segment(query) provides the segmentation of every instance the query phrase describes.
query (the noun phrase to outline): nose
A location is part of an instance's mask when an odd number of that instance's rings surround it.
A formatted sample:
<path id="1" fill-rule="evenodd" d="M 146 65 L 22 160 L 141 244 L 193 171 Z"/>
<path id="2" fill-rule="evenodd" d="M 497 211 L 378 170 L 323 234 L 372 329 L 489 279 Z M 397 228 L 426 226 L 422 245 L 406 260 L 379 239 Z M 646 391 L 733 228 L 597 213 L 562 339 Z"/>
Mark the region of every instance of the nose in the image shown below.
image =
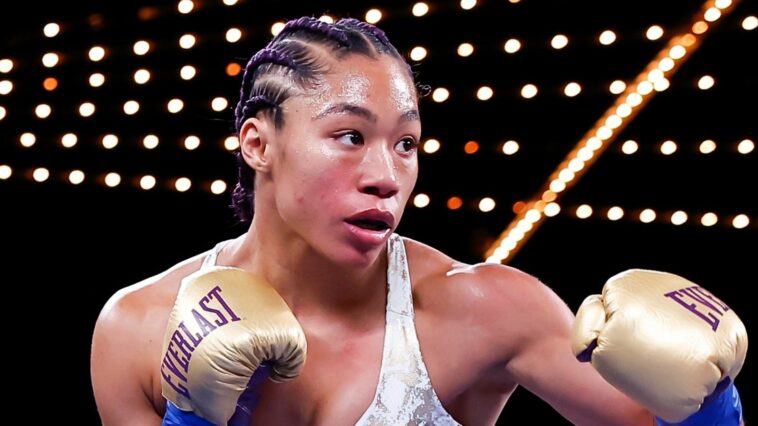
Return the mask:
<path id="1" fill-rule="evenodd" d="M 382 198 L 389 198 L 397 194 L 399 190 L 397 166 L 394 161 L 393 154 L 384 144 L 371 146 L 366 150 L 362 163 L 362 171 L 359 184 L 359 190 L 363 193 L 376 196 Z"/>

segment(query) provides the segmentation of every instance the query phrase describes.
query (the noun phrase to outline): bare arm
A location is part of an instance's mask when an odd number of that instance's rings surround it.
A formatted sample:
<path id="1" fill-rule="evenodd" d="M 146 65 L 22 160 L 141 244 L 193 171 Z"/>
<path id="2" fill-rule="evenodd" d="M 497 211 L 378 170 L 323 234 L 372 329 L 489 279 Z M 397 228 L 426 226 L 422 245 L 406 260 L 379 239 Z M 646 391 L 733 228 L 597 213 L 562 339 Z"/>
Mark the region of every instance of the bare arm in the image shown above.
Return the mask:
<path id="1" fill-rule="evenodd" d="M 107 426 L 130 425 L 160 425 L 162 420 L 156 411 L 152 401 L 150 356 L 149 356 L 151 332 L 156 326 L 148 324 L 153 318 L 139 302 L 139 296 L 119 291 L 110 299 L 101 312 L 95 326 L 91 350 L 91 377 L 96 402 L 102 424 Z"/>
<path id="2" fill-rule="evenodd" d="M 572 423 L 579 425 L 654 425 L 654 420 L 650 413 L 609 384 L 590 365 L 578 362 L 571 351 L 570 332 L 574 316 L 568 307 L 553 291 L 533 277 L 509 268 L 494 268 L 485 273 L 497 283 L 488 287 L 493 293 L 493 303 L 499 307 L 499 319 L 493 319 L 497 335 L 504 347 L 509 347 L 510 354 L 507 366 L 508 374 L 518 383 L 548 403 Z M 507 306 L 509 310 L 503 315 L 503 306 Z"/>

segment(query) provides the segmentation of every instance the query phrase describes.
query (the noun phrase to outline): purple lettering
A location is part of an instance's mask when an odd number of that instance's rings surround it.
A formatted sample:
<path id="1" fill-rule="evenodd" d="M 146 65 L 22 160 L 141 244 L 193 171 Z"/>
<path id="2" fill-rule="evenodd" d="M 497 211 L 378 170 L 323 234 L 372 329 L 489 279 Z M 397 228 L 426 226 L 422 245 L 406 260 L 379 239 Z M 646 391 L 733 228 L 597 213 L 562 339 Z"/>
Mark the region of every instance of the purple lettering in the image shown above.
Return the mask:
<path id="1" fill-rule="evenodd" d="M 172 355 L 174 359 L 178 362 L 185 372 L 187 372 L 188 368 L 189 361 L 185 358 L 180 356 L 178 352 L 174 347 L 174 344 L 177 340 L 177 336 L 180 336 L 178 331 L 175 331 L 172 337 L 172 341 L 168 344 L 167 352 Z M 178 338 L 181 339 L 181 337 Z"/>
<path id="2" fill-rule="evenodd" d="M 714 295 L 707 290 L 699 286 L 695 286 L 690 288 L 699 293 L 703 296 L 706 297 L 719 306 L 723 312 L 729 311 L 731 309 L 726 304 Z"/>
<path id="3" fill-rule="evenodd" d="M 682 293 L 700 303 L 708 307 L 720 315 L 724 314 L 715 306 L 711 303 L 700 293 L 696 291 L 697 285 L 692 287 L 684 288 L 679 290 L 680 293 Z"/>
<path id="4" fill-rule="evenodd" d="M 198 312 L 193 308 L 192 313 L 194 318 L 198 326 L 201 330 L 204 336 L 206 336 L 217 327 L 212 324 Z M 201 304 L 202 306 L 202 301 Z"/>
<path id="5" fill-rule="evenodd" d="M 195 348 L 189 344 L 182 334 L 176 329 L 173 334 L 171 339 L 172 341 L 169 345 L 169 351 L 173 344 L 175 343 L 185 356 L 187 360 L 192 357 L 191 355 Z M 183 360 L 179 360 L 183 367 L 184 365 Z M 180 323 L 180 327 L 184 324 Z"/>
<path id="6" fill-rule="evenodd" d="M 221 290 L 219 286 L 215 286 L 201 301 L 200 304 L 203 309 L 209 312 L 215 313 L 219 318 L 223 322 L 216 321 L 217 326 L 221 326 L 229 322 L 223 314 L 223 313 L 216 309 L 211 308 L 206 305 L 207 302 L 215 298 L 219 303 L 226 311 L 229 315 L 232 321 L 239 321 L 240 319 L 220 295 Z"/>
<path id="7" fill-rule="evenodd" d="M 199 335 L 201 334 L 189 332 L 189 330 L 184 323 L 185 322 L 181 322 L 178 326 L 190 340 L 192 344 L 192 346 L 197 347 L 204 337 Z"/>
<path id="8" fill-rule="evenodd" d="M 209 307 L 207 304 L 210 300 L 206 294 L 199 303 L 200 306 L 204 311 L 215 314 L 218 318 L 218 319 L 214 321 L 218 326 L 223 326 L 229 322 L 224 315 L 220 310 Z"/>
<path id="9" fill-rule="evenodd" d="M 687 290 L 685 289 L 673 291 L 665 294 L 665 296 L 671 298 L 689 311 L 705 321 L 706 323 L 710 325 L 713 331 L 716 331 L 720 322 L 711 312 L 705 313 L 699 311 L 696 304 L 688 303 L 682 299 L 682 295 L 689 295 L 681 290 Z"/>
<path id="10" fill-rule="evenodd" d="M 163 362 L 161 366 L 161 374 L 163 378 L 174 390 L 190 399 L 189 392 L 183 384 L 179 383 L 174 383 L 171 375 L 164 369 L 168 368 L 169 371 L 181 381 L 186 382 L 186 377 L 177 369 L 175 364 L 170 360 L 168 353 L 164 355 Z"/>

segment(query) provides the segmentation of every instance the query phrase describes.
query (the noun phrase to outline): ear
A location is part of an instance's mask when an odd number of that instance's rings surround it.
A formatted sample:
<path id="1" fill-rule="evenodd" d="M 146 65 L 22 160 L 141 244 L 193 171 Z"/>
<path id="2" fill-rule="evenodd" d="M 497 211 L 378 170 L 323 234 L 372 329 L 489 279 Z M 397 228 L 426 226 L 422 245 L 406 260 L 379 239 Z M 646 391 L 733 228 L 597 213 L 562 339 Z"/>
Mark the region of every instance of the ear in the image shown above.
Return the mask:
<path id="1" fill-rule="evenodd" d="M 260 119 L 256 117 L 251 117 L 244 122 L 240 132 L 240 151 L 245 162 L 253 169 L 257 172 L 267 173 L 270 169 L 270 154 L 269 143 L 272 129 L 269 121 Z"/>

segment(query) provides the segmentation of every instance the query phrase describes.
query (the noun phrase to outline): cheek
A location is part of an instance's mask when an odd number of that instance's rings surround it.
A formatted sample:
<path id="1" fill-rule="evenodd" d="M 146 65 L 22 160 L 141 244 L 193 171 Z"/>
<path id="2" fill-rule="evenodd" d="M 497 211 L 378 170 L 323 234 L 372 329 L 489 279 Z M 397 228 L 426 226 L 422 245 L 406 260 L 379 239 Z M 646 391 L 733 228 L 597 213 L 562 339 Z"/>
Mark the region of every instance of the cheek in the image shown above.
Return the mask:
<path id="1" fill-rule="evenodd" d="M 293 175 L 294 179 L 290 186 L 297 208 L 301 208 L 304 214 L 312 214 L 336 205 L 345 198 L 345 192 L 352 181 L 351 166 L 343 159 L 335 158 L 319 153 L 315 155 L 302 156 L 303 160 Z"/>
<path id="2" fill-rule="evenodd" d="M 414 188 L 417 181 L 418 173 L 418 165 L 416 161 L 408 162 L 403 169 L 402 177 L 402 181 L 400 183 L 401 187 L 401 191 L 405 191 L 405 198 L 407 199 L 410 195 Z"/>

